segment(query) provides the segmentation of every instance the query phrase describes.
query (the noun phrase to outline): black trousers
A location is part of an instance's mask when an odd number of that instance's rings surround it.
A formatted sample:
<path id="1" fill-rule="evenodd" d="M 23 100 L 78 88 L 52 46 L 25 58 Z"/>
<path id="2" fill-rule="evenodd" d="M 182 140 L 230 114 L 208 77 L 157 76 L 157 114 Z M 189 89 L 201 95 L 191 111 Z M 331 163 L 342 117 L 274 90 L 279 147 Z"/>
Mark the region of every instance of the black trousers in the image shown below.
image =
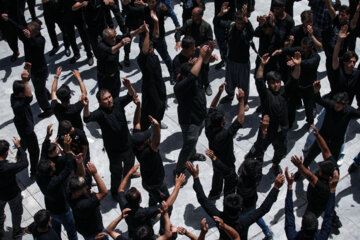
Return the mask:
<path id="1" fill-rule="evenodd" d="M 314 92 L 312 84 L 311 86 L 305 87 L 301 87 L 297 86 L 291 89 L 291 92 L 288 105 L 289 126 L 292 126 L 295 120 L 296 113 L 296 109 L 297 105 L 302 98 L 303 101 L 305 110 L 306 118 L 307 123 L 312 124 L 314 123 L 314 119 L 313 110 L 315 104 L 314 97 Z"/>
<path id="2" fill-rule="evenodd" d="M 72 21 L 65 21 L 65 30 L 70 42 L 70 44 L 74 53 L 74 55 L 79 55 L 79 49 L 76 43 L 75 32 L 74 26 L 75 27 L 76 26 L 78 30 L 80 37 L 85 49 L 88 58 L 92 57 L 92 52 L 89 39 L 87 34 L 85 30 L 85 25 L 82 16 L 78 16 Z"/>
<path id="3" fill-rule="evenodd" d="M 305 156 L 303 164 L 306 167 L 308 167 L 311 163 L 321 152 L 321 150 L 318 145 L 316 141 L 311 145 L 311 146 L 307 155 Z M 343 143 L 343 138 L 342 141 L 339 141 L 337 142 L 325 140 L 331 152 L 333 157 L 337 160 L 339 156 L 341 149 L 341 147 Z"/>
<path id="4" fill-rule="evenodd" d="M 123 34 L 125 34 L 126 31 L 125 26 L 125 20 L 121 13 L 120 9 L 119 2 L 118 0 L 115 0 L 113 5 L 108 5 L 105 12 L 107 24 L 110 26 L 108 27 L 114 28 L 114 26 L 111 18 L 111 14 L 110 10 L 112 11 L 118 24 L 120 29 Z"/>
<path id="5" fill-rule="evenodd" d="M 16 28 L 11 24 L 8 22 L 6 22 L 2 19 L 0 19 L 0 26 L 3 36 L 3 37 L 7 42 L 10 48 L 14 54 L 17 54 L 19 50 L 18 45 L 18 37 Z M 9 17 L 11 17 L 10 15 Z"/>
<path id="6" fill-rule="evenodd" d="M 99 71 L 97 71 L 98 88 L 101 89 L 105 89 L 109 90 L 113 98 L 118 97 L 120 92 L 121 83 L 120 78 L 120 72 L 118 71 L 113 75 L 115 76 L 109 76 L 105 75 Z"/>
<path id="7" fill-rule="evenodd" d="M 109 165 L 111 176 L 111 194 L 113 194 L 117 195 L 118 191 L 118 188 L 123 178 L 133 166 L 135 161 L 135 156 L 132 149 L 130 148 L 126 151 L 121 152 L 116 149 L 108 149 L 105 147 L 110 163 L 110 167 Z"/>
<path id="8" fill-rule="evenodd" d="M 24 151 L 28 150 L 30 157 L 30 174 L 32 175 L 36 175 L 37 167 L 39 159 L 40 149 L 39 150 L 38 140 L 36 135 L 34 131 L 28 134 L 21 133 L 18 129 L 18 133 L 20 137 L 20 144 Z"/>
<path id="9" fill-rule="evenodd" d="M 32 69 L 31 74 L 31 78 L 33 85 L 35 89 L 35 95 L 38 103 L 41 109 L 44 111 L 50 110 L 50 104 L 48 100 L 48 98 L 50 95 L 50 93 L 46 87 L 46 83 L 48 75 L 48 71 L 47 66 L 43 68 L 38 70 Z"/>

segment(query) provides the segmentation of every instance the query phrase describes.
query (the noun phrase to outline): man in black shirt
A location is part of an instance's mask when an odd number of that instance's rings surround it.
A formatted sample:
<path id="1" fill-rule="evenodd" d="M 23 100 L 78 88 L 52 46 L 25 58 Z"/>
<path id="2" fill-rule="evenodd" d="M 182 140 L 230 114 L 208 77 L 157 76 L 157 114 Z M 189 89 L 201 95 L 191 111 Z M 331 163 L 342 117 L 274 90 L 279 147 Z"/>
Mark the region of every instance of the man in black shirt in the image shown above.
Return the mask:
<path id="1" fill-rule="evenodd" d="M 25 69 L 22 74 L 22 81 L 14 81 L 13 86 L 13 94 L 11 94 L 11 106 L 13 110 L 14 114 L 14 123 L 21 140 L 20 139 L 21 145 L 24 151 L 28 149 L 30 156 L 30 160 L 31 166 L 30 171 L 30 175 L 33 180 L 36 176 L 36 170 L 39 157 L 40 150 L 38 144 L 38 140 L 36 135 L 34 131 L 34 122 L 30 104 L 33 98 L 30 86 L 29 85 L 31 67 L 31 63 L 25 63 Z"/>
<path id="2" fill-rule="evenodd" d="M 64 120 L 67 120 L 71 122 L 73 126 L 82 130 L 83 130 L 83 125 L 82 120 L 80 114 L 84 106 L 82 99 L 87 97 L 87 91 L 78 70 L 73 70 L 73 75 L 77 80 L 79 84 L 81 92 L 81 95 L 78 102 L 74 104 L 70 104 L 71 95 L 71 91 L 68 85 L 63 84 L 59 89 L 57 89 L 58 83 L 59 78 L 62 70 L 61 66 L 57 68 L 51 90 L 51 106 L 56 118 L 60 122 Z M 62 102 L 60 103 L 58 102 L 58 98 Z"/>
<path id="3" fill-rule="evenodd" d="M 50 224 L 51 222 L 51 218 L 49 210 L 41 209 L 34 216 L 34 222 L 27 226 L 24 231 L 29 234 L 32 234 L 33 238 L 39 240 L 50 240 L 48 239 L 57 240 L 61 240 L 61 237 L 56 234 L 56 233 Z"/>
<path id="4" fill-rule="evenodd" d="M 89 101 L 86 97 L 83 101 L 85 106 L 83 114 L 85 123 L 89 122 L 96 121 L 100 126 L 104 143 L 104 146 L 110 161 L 111 183 L 111 192 L 113 197 L 117 198 L 117 188 L 119 187 L 122 177 L 130 170 L 134 163 L 134 154 L 131 145 L 130 133 L 128 127 L 125 112 L 125 106 L 132 101 L 136 94 L 130 83 L 130 80 L 125 78 L 123 82 L 124 86 L 128 89 L 127 95 L 120 97 L 115 97 L 113 101 L 111 93 L 106 89 L 100 89 L 96 95 L 99 103 L 99 108 L 93 112 L 90 113 L 89 108 Z"/>
<path id="5" fill-rule="evenodd" d="M 173 60 L 173 66 L 172 64 L 173 69 L 172 78 L 170 83 L 173 85 L 176 83 L 178 78 L 180 74 L 181 66 L 182 64 L 196 59 L 194 55 L 196 50 L 195 41 L 192 36 L 186 36 L 182 39 L 181 43 L 181 47 L 182 49 L 180 53 L 176 55 L 174 59 Z"/>
<path id="6" fill-rule="evenodd" d="M 94 178 L 99 191 L 98 193 L 90 192 L 84 178 L 80 177 L 74 177 L 69 180 L 69 191 L 70 189 L 69 202 L 71 207 L 74 215 L 76 226 L 77 231 L 86 239 L 93 239 L 100 233 L 105 231 L 104 226 L 103 228 L 102 218 L 99 206 L 100 206 L 100 201 L 104 199 L 108 191 L 95 166 L 93 163 L 89 162 L 87 165 L 87 169 Z M 103 239 L 109 239 L 106 237 L 102 238 Z"/>
<path id="7" fill-rule="evenodd" d="M 302 1 L 300 0 L 282 0 L 285 4 L 285 9 L 286 13 L 288 13 L 292 18 L 293 16 L 293 8 L 294 2 Z M 271 3 L 270 11 L 274 11 L 274 3 L 278 0 L 272 0 Z"/>
<path id="8" fill-rule="evenodd" d="M 29 166 L 28 160 L 24 151 L 21 147 L 20 141 L 15 137 L 14 137 L 13 141 L 19 153 L 19 161 L 15 163 L 11 163 L 6 159 L 8 155 L 9 147 L 9 143 L 5 140 L 0 140 L 0 203 L 0 237 L 2 237 L 5 231 L 4 228 L 4 224 L 6 216 L 4 212 L 6 203 L 9 203 L 12 216 L 12 227 L 13 231 L 12 235 L 13 239 L 18 239 L 23 235 L 23 231 L 21 227 L 21 222 L 23 211 L 21 191 L 17 183 L 16 178 L 16 174 L 24 169 L 25 169 Z"/>
<path id="9" fill-rule="evenodd" d="M 290 39 L 289 38 L 291 31 L 294 26 L 294 21 L 292 17 L 285 11 L 285 0 L 274 0 L 273 3 L 273 12 L 274 13 L 270 12 L 270 18 L 274 18 L 275 24 L 275 25 L 280 33 L 280 40 L 282 44 L 283 44 Z"/>

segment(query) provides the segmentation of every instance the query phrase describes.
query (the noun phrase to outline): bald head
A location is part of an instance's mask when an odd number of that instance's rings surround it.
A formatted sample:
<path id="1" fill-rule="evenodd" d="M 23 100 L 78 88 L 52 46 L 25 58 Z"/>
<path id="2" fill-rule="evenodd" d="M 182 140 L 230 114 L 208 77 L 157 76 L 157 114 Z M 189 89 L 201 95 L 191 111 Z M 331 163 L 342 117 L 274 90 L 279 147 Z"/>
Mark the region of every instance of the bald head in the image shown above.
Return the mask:
<path id="1" fill-rule="evenodd" d="M 191 18 L 196 24 L 200 24 L 202 20 L 203 12 L 203 10 L 201 8 L 197 7 L 195 7 L 192 12 L 192 14 Z"/>
<path id="2" fill-rule="evenodd" d="M 111 45 L 114 45 L 116 42 L 116 31 L 115 33 L 114 29 L 110 28 L 107 28 L 103 30 L 102 35 L 102 36 L 105 41 L 106 42 Z"/>

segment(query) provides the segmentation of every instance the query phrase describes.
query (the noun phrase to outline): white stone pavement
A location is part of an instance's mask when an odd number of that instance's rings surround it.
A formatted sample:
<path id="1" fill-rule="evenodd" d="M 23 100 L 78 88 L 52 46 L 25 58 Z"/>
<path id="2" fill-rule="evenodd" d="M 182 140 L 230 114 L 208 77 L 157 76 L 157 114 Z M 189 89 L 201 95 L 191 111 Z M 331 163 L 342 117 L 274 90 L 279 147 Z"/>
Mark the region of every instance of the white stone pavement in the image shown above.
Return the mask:
<path id="1" fill-rule="evenodd" d="M 360 171 L 349 177 L 347 169 L 352 162 L 353 157 L 359 152 L 359 126 L 358 121 L 351 121 L 345 151 L 344 165 L 340 168 L 341 174 L 341 179 L 337 189 L 336 208 L 343 225 L 338 234 L 331 235 L 330 239 L 360 239 L 360 234 L 358 230 L 360 226 L 360 190 L 356 184 L 360 181 Z M 0 114 L 0 138 L 10 141 L 12 136 L 17 135 L 13 120 L 13 113 L 10 106 L 10 95 L 12 91 L 12 82 L 20 77 L 24 59 L 22 44 L 19 40 L 21 56 L 14 64 L 9 61 L 11 53 L 6 42 L 0 41 L 0 78 L 2 82 L 0 90 L 0 103 L 2 107 Z M 80 60 L 74 65 L 69 64 L 69 59 L 63 54 L 63 44 L 61 49 L 55 57 L 46 56 L 50 72 L 47 86 L 50 90 L 56 68 L 62 66 L 63 72 L 59 80 L 59 85 L 67 83 L 73 91 L 72 102 L 79 98 L 80 92 L 75 79 L 70 71 L 78 67 L 89 93 L 90 105 L 90 110 L 95 110 L 98 106 L 95 96 L 97 90 L 96 83 L 96 71 L 95 66 L 89 67 L 86 63 L 86 55 L 82 47 Z M 172 172 L 175 166 L 182 143 L 181 132 L 177 118 L 177 104 L 173 92 L 173 88 L 167 80 L 168 108 L 165 113 L 164 122 L 170 127 L 166 130 L 162 130 L 162 142 L 160 147 L 164 162 L 166 173 L 166 181 L 171 192 L 173 187 Z M 193 180 L 190 178 L 186 186 L 182 188 L 178 198 L 175 203 L 171 221 L 175 225 L 183 226 L 195 234 L 199 233 L 200 220 L 206 216 L 210 227 L 207 238 L 217 240 L 219 235 L 214 223 L 199 205 L 192 187 Z M 260 115 L 254 111 L 259 102 L 253 78 L 256 54 L 251 50 L 251 65 L 252 71 L 250 96 L 249 101 L 251 108 L 246 114 L 244 127 L 238 131 L 234 141 L 235 146 L 236 166 L 240 165 L 244 155 L 248 152 L 255 140 Z M 43 197 L 36 183 L 28 179 L 28 171 L 24 171 L 18 174 L 18 179 L 22 189 L 24 212 L 22 219 L 22 227 L 28 226 L 33 220 L 33 215 L 40 209 L 45 208 Z M 90 145 L 91 159 L 96 165 L 108 188 L 110 177 L 108 166 L 108 160 L 104 151 L 100 131 L 96 124 L 88 124 L 85 129 Z M 302 149 L 308 134 L 303 127 L 305 120 L 304 110 L 300 109 L 297 114 L 298 126 L 289 133 L 288 153 L 281 163 L 283 170 L 287 165 L 293 173 L 295 168 L 290 161 L 290 156 L 295 154 L 302 155 Z M 284 228 L 284 202 L 286 194 L 286 186 L 282 187 L 276 203 L 264 218 L 274 233 L 274 239 L 286 239 Z M 263 173 L 265 174 L 258 189 L 259 195 L 258 205 L 260 205 L 271 188 L 274 178 L 269 170 L 273 151 L 271 146 L 266 153 Z M 141 75 L 136 63 L 136 57 L 139 51 L 137 45 L 133 43 L 131 55 L 131 67 L 123 69 L 120 76 L 129 78 L 139 92 L 141 88 L 140 81 Z M 307 181 L 295 183 L 295 196 L 296 222 L 299 230 L 301 218 L 306 206 L 306 195 Z M 35 129 L 40 146 L 44 138 L 47 124 L 54 123 L 53 129 L 57 129 L 57 122 L 54 116 L 44 120 L 38 119 L 39 108 L 34 97 L 32 108 L 36 123 Z M 119 205 L 108 195 L 101 205 L 103 220 L 105 226 L 120 214 Z M 206 193 L 210 190 L 212 174 L 212 167 L 211 162 L 208 158 L 207 161 L 199 163 L 200 171 L 200 178 Z M 258 0 L 250 19 L 254 27 L 257 27 L 256 16 L 269 13 L 270 0 Z M 174 25 L 169 17 L 166 22 L 168 50 L 172 58 L 175 54 Z M 214 93 L 224 80 L 224 70 L 215 70 L 211 64 L 209 77 Z M 321 62 L 318 72 L 318 78 L 322 80 L 322 93 L 328 93 L 329 87 L 325 70 L 325 56 L 321 52 Z M 295 2 L 294 8 L 296 25 L 300 23 L 300 13 L 307 8 L 307 1 Z M 256 224 L 250 226 L 249 239 L 262 239 L 264 235 Z M 232 104 L 220 107 L 227 113 L 229 123 L 236 113 L 236 99 Z M 206 4 L 205 18 L 211 24 L 214 11 L 213 2 L 209 0 Z M 143 206 L 147 205 L 148 197 L 147 192 L 142 188 L 140 179 L 132 180 L 132 185 L 140 189 L 143 197 Z M 199 140 L 197 147 L 198 152 L 204 152 L 208 145 L 204 131 Z M 7 219 L 5 223 L 7 234 L 5 239 L 10 239 L 11 223 L 11 214 L 7 205 L 6 210 Z M 131 102 L 126 108 L 127 117 L 130 129 L 135 107 Z M 46 39 L 46 52 L 50 51 L 52 47 L 46 29 L 42 29 L 42 33 Z M 178 0 L 173 2 L 175 10 L 181 20 L 182 8 Z M 36 11 L 44 23 L 41 3 L 37 0 Z M 117 227 L 120 231 L 127 232 L 127 225 L 123 222 Z M 162 62 L 163 76 L 167 79 L 169 75 L 164 64 Z M 11 149 L 10 159 L 14 159 L 14 148 Z M 221 210 L 222 198 L 217 201 L 217 205 Z M 25 235 L 22 239 L 32 239 L 31 235 Z M 317 169 L 317 164 L 312 164 L 312 170 Z M 207 97 L 208 106 L 213 97 Z M 360 48 L 357 44 L 357 53 L 360 53 Z M 64 231 L 62 239 L 67 239 Z M 321 161 L 320 155 L 315 161 Z M 29 11 L 26 15 L 29 21 Z M 123 50 L 120 57 L 123 59 Z"/>

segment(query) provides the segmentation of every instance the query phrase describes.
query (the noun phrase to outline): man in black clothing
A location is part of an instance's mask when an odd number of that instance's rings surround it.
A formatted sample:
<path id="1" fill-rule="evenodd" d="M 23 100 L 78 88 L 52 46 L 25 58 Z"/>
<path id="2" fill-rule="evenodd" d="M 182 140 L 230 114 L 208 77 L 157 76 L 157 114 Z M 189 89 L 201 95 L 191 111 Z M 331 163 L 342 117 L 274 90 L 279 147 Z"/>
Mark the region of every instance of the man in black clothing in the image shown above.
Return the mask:
<path id="1" fill-rule="evenodd" d="M 193 160 L 206 161 L 205 156 L 196 152 L 196 144 L 204 126 L 204 122 L 206 115 L 206 105 L 205 90 L 203 86 L 200 82 L 199 76 L 203 65 L 207 65 L 210 59 L 213 48 L 205 44 L 200 51 L 199 57 L 193 66 L 189 63 L 184 63 L 181 68 L 181 72 L 178 81 L 174 87 L 174 92 L 179 104 L 178 107 L 178 117 L 180 126 L 182 130 L 183 142 L 183 146 L 181 150 L 175 170 L 175 174 L 179 174 L 185 171 L 185 163 L 191 159 Z"/>
<path id="2" fill-rule="evenodd" d="M 251 213 L 247 215 L 240 215 L 240 212 L 243 207 L 243 199 L 240 195 L 236 194 L 231 194 L 224 198 L 224 211 L 220 212 L 217 208 L 214 202 L 210 200 L 206 197 L 199 179 L 199 169 L 198 164 L 195 168 L 190 162 L 187 162 L 187 168 L 189 172 L 193 177 L 194 181 L 193 188 L 195 190 L 198 201 L 200 204 L 211 218 L 218 217 L 222 218 L 226 224 L 234 228 L 239 234 L 241 239 L 247 240 L 248 228 L 255 222 L 260 218 L 270 211 L 271 207 L 276 200 L 280 189 L 283 184 L 285 180 L 285 176 L 280 174 L 276 177 L 274 186 L 269 193 L 261 206 Z M 219 229 L 221 239 L 228 240 L 229 238 L 223 230 Z"/>
<path id="3" fill-rule="evenodd" d="M 155 55 L 153 42 L 150 41 L 150 33 L 148 27 L 144 25 L 146 33 L 144 41 L 142 47 L 141 51 L 137 59 L 137 61 L 142 73 L 142 83 L 141 87 L 142 97 L 142 101 L 143 105 L 141 109 L 141 130 L 145 130 L 149 128 L 150 122 L 148 116 L 151 115 L 160 123 L 162 128 L 167 128 L 167 126 L 162 122 L 166 106 L 166 89 L 164 80 L 163 80 L 161 68 L 159 59 L 157 55 Z M 159 30 L 159 23 L 155 14 L 152 14 L 155 26 L 155 30 L 153 32 L 154 38 L 159 33 L 158 28 Z"/>
<path id="4" fill-rule="evenodd" d="M 285 12 L 289 14 L 292 18 L 293 16 L 293 8 L 294 2 L 297 2 L 302 0 L 281 0 L 284 4 L 285 8 Z M 274 11 L 274 4 L 279 1 L 279 0 L 273 0 L 271 2 L 271 4 L 270 11 Z"/>
<path id="5" fill-rule="evenodd" d="M 40 149 L 39 149 L 37 136 L 34 131 L 34 122 L 30 104 L 33 98 L 30 86 L 29 85 L 31 67 L 31 63 L 25 63 L 25 69 L 22 74 L 22 81 L 14 81 L 13 86 L 13 94 L 11 94 L 11 106 L 13 110 L 14 114 L 14 123 L 21 140 L 20 139 L 21 145 L 24 151 L 28 150 L 30 155 L 30 161 L 31 165 L 30 172 L 31 179 L 35 179 L 36 174 L 36 170 L 39 158 Z"/>
<path id="6" fill-rule="evenodd" d="M 280 40 L 282 44 L 289 40 L 290 33 L 294 26 L 294 21 L 292 17 L 285 11 L 285 1 L 283 0 L 274 0 L 273 3 L 273 12 L 274 13 L 270 12 L 270 18 L 273 18 L 275 22 L 275 26 L 277 27 L 280 34 Z"/>
<path id="7" fill-rule="evenodd" d="M 87 165 L 87 170 L 94 177 L 99 193 L 90 192 L 84 178 L 80 177 L 74 177 L 69 180 L 69 188 L 70 192 L 69 197 L 69 202 L 73 212 L 75 220 L 76 226 L 76 230 L 86 239 L 94 239 L 99 233 L 104 232 L 104 227 L 102 222 L 102 218 L 100 210 L 100 201 L 104 199 L 108 191 L 95 166 L 93 163 L 89 162 Z M 109 239 L 106 237 L 102 238 L 103 239 Z"/>
<path id="8" fill-rule="evenodd" d="M 204 0 L 181 0 L 183 9 L 182 17 L 182 21 L 183 25 L 185 24 L 187 20 L 189 20 L 192 16 L 192 12 L 194 8 L 198 7 L 205 11 L 205 4 Z"/>
<path id="9" fill-rule="evenodd" d="M 71 95 L 71 91 L 68 85 L 63 85 L 57 90 L 58 82 L 62 70 L 61 66 L 57 68 L 51 90 L 51 106 L 56 118 L 60 122 L 64 120 L 67 120 L 71 122 L 73 126 L 82 130 L 83 130 L 83 125 L 82 120 L 80 114 L 84 106 L 82 99 L 87 98 L 87 91 L 78 70 L 73 70 L 73 75 L 77 80 L 79 84 L 81 92 L 81 95 L 78 101 L 74 104 L 70 104 Z M 62 102 L 60 103 L 58 102 L 58 98 Z"/>
<path id="10" fill-rule="evenodd" d="M 13 239 L 19 239 L 23 235 L 23 231 L 21 227 L 21 222 L 23 211 L 21 191 L 17 183 L 16 178 L 16 174 L 24 169 L 25 169 L 29 166 L 28 160 L 24 151 L 21 147 L 20 141 L 15 137 L 14 137 L 13 141 L 19 153 L 19 161 L 15 163 L 11 163 L 6 159 L 8 155 L 9 147 L 9 143 L 5 140 L 0 140 L 0 193 L 1 191 L 0 200 L 0 237 L 4 236 L 4 224 L 6 216 L 4 212 L 6 203 L 9 203 L 12 216 L 12 227 L 13 231 L 12 235 Z"/>
<path id="11" fill-rule="evenodd" d="M 112 19 L 110 10 L 111 10 L 115 18 L 122 33 L 124 33 L 126 32 L 125 25 L 125 21 L 124 17 L 120 11 L 119 0 L 113 0 L 113 3 L 107 5 L 106 9 L 105 10 L 106 18 L 108 19 Z M 113 25 L 110 24 L 112 23 L 108 23 L 110 27 L 115 29 Z"/>
<path id="12" fill-rule="evenodd" d="M 27 226 L 24 231 L 29 234 L 32 234 L 33 238 L 39 240 L 50 240 L 48 239 L 57 240 L 61 240 L 61 237 L 57 235 L 53 228 L 50 224 L 52 219 L 51 218 L 50 213 L 49 211 L 45 209 L 40 209 L 34 216 L 34 222 Z"/>
<path id="13" fill-rule="evenodd" d="M 239 128 L 241 128 L 244 121 L 244 93 L 241 88 L 238 91 L 237 98 L 239 102 L 237 118 L 233 122 L 228 128 L 225 128 L 226 122 L 226 118 L 225 113 L 217 109 L 217 104 L 224 89 L 226 83 L 220 84 L 219 90 L 212 102 L 205 121 L 205 134 L 208 139 L 209 143 L 209 149 L 213 150 L 215 155 L 220 157 L 224 162 L 225 165 L 235 171 L 235 163 L 236 159 L 234 155 L 233 138 Z M 221 171 L 214 165 L 213 166 L 212 187 L 208 196 L 209 199 L 212 200 L 219 199 L 223 189 L 224 177 Z"/>
<path id="14" fill-rule="evenodd" d="M 115 97 L 114 101 L 111 94 L 107 89 L 100 89 L 96 95 L 99 103 L 99 108 L 93 112 L 90 113 L 89 108 L 89 101 L 87 98 L 83 99 L 84 106 L 85 106 L 83 114 L 85 123 L 89 122 L 96 121 L 100 126 L 104 143 L 104 146 L 110 161 L 111 183 L 111 192 L 113 197 L 117 198 L 117 188 L 119 187 L 122 177 L 130 170 L 134 163 L 134 154 L 131 145 L 130 133 L 128 127 L 124 107 L 136 97 L 136 92 L 132 87 L 129 80 L 125 78 L 123 82 L 124 86 L 128 89 L 127 95 L 120 97 Z"/>
<path id="15" fill-rule="evenodd" d="M 119 96 L 121 83 L 120 80 L 119 52 L 121 47 L 125 45 L 130 43 L 132 38 L 136 35 L 144 30 L 144 24 L 136 30 L 132 31 L 128 34 L 116 36 L 115 30 L 108 28 L 104 29 L 102 33 L 102 40 L 98 43 L 96 51 L 97 51 L 97 77 L 98 85 L 99 89 L 107 89 L 111 91 L 111 95 L 115 97 Z"/>

